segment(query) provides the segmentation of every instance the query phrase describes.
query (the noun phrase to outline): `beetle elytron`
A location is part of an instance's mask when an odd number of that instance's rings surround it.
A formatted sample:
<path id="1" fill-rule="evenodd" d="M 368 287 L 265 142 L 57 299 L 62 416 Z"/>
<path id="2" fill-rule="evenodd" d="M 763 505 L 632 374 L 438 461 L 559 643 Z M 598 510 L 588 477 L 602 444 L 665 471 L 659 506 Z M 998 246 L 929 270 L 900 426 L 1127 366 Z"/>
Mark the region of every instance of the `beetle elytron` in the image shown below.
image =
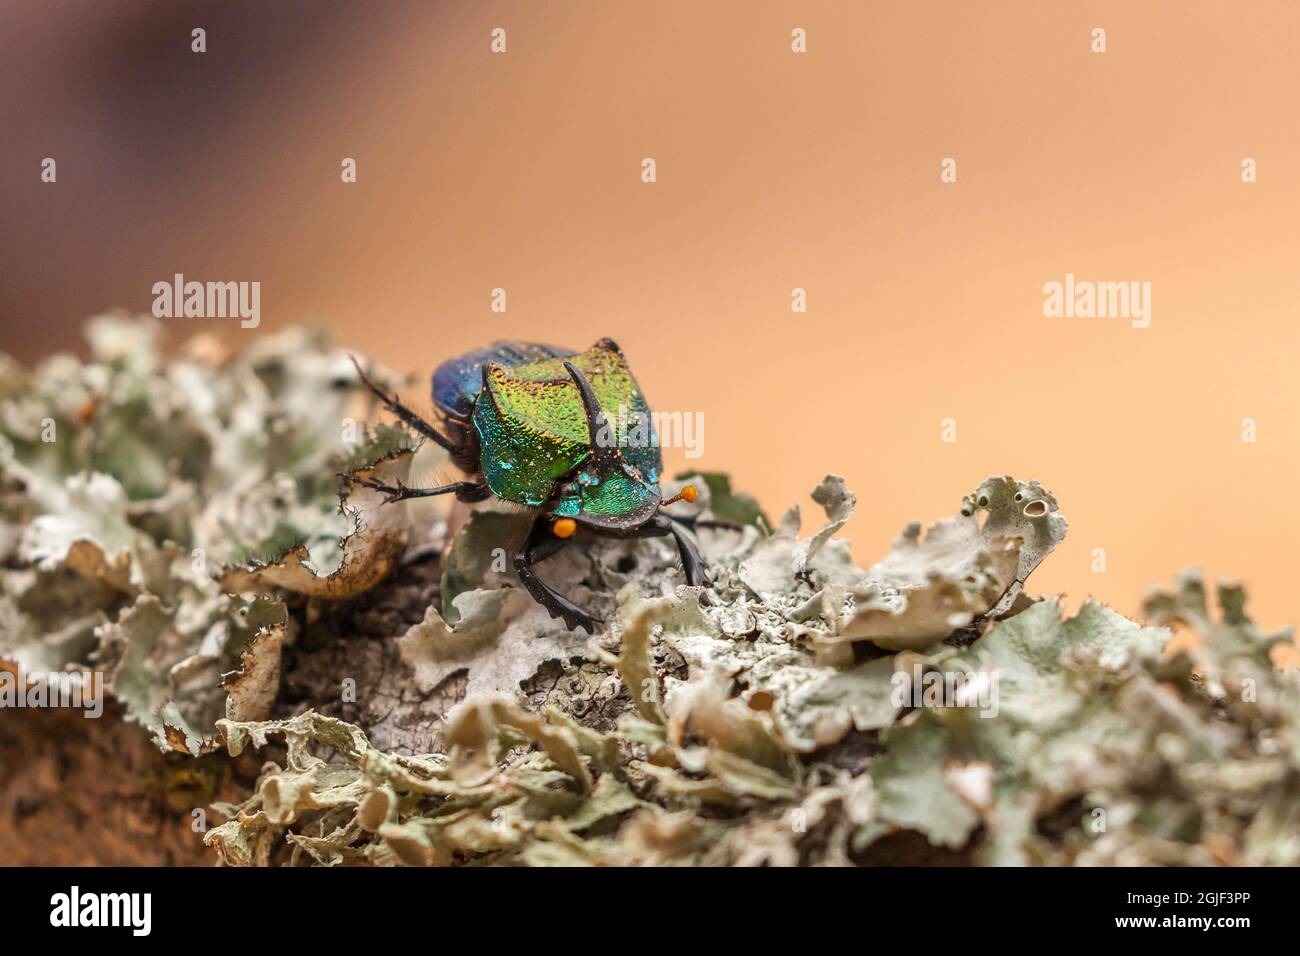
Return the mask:
<path id="1" fill-rule="evenodd" d="M 433 400 L 443 419 L 440 431 L 376 384 L 353 359 L 363 383 L 401 420 L 448 451 L 452 460 L 470 479 L 430 488 L 413 488 L 342 476 L 384 493 L 388 502 L 450 493 L 466 503 L 495 497 L 537 509 L 531 529 L 514 554 L 514 565 L 521 582 L 535 600 L 572 630 L 582 626 L 591 634 L 599 621 L 545 584 L 532 567 L 566 546 L 580 528 L 597 535 L 619 537 L 673 536 L 688 585 L 706 584 L 703 561 L 695 544 L 679 527 L 692 522 L 660 511 L 679 498 L 694 502 L 697 493 L 691 485 L 667 502 L 661 496 L 662 457 L 657 437 L 649 424 L 649 408 L 619 347 L 607 337 L 582 353 L 540 344 L 499 341 L 442 364 L 433 376 Z M 614 430 L 605 409 L 642 423 L 642 428 Z"/>

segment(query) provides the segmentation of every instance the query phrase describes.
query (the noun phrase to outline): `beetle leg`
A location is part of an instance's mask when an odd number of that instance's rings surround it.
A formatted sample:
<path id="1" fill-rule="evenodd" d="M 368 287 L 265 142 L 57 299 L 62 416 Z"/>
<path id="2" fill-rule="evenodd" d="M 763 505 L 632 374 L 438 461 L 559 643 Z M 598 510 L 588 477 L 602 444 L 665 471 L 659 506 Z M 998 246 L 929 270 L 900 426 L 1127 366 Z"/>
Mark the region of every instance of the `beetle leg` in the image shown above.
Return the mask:
<path id="1" fill-rule="evenodd" d="M 459 488 L 455 493 L 457 499 L 463 502 L 472 503 L 487 500 L 491 495 L 490 490 L 485 482 L 481 484 L 475 484 L 471 482 L 462 482 L 461 485 L 466 487 Z"/>
<path id="2" fill-rule="evenodd" d="M 527 537 L 514 556 L 514 566 L 521 582 L 535 600 L 546 609 L 552 618 L 561 618 L 571 631 L 583 627 L 590 635 L 601 621 L 580 608 L 568 599 L 553 590 L 538 577 L 532 565 L 556 553 L 567 544 L 569 539 L 558 538 L 550 533 L 550 514 L 539 513 Z"/>
<path id="3" fill-rule="evenodd" d="M 435 428 L 402 402 L 398 396 L 390 396 L 367 375 L 356 358 L 352 356 L 352 361 L 364 385 L 394 414 L 408 425 L 446 450 L 453 453 L 459 450 L 460 446 L 439 432 Z"/>
<path id="4" fill-rule="evenodd" d="M 484 500 L 490 493 L 486 485 L 467 481 L 456 482 L 430 488 L 411 488 L 398 481 L 396 485 L 385 484 L 372 479 L 360 478 L 344 473 L 339 473 L 339 478 L 386 494 L 385 503 L 452 493 L 461 501 L 471 502 Z"/>
<path id="5" fill-rule="evenodd" d="M 676 543 L 686 579 L 688 585 L 700 587 L 708 585 L 704 562 L 696 544 L 678 525 L 665 514 L 658 514 L 631 535 L 637 537 L 671 536 Z"/>
<path id="6" fill-rule="evenodd" d="M 673 537 L 678 549 L 684 572 L 688 585 L 701 587 L 707 586 L 708 581 L 703 560 L 695 541 L 688 535 L 673 521 L 669 520 L 667 524 L 669 534 Z"/>

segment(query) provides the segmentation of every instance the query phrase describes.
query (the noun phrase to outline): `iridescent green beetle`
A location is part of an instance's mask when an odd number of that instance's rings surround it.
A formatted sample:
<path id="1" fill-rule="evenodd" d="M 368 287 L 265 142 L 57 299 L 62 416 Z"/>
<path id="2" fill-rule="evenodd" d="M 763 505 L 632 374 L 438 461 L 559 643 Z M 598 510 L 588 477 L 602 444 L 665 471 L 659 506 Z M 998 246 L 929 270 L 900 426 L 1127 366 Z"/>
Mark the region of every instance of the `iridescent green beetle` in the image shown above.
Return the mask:
<path id="1" fill-rule="evenodd" d="M 618 345 L 606 337 L 582 354 L 543 344 L 497 342 L 442 364 L 433 375 L 433 400 L 443 419 L 440 431 L 396 398 L 387 394 L 357 365 L 362 381 L 397 417 L 442 447 L 471 479 L 431 488 L 411 488 L 349 478 L 384 493 L 389 502 L 450 493 L 467 503 L 495 497 L 537 509 L 531 530 L 514 553 L 514 567 L 532 597 L 571 629 L 582 627 L 591 633 L 599 620 L 547 586 L 536 574 L 532 566 L 562 549 L 580 528 L 597 535 L 621 537 L 673 536 L 688 585 L 705 584 L 704 564 L 695 543 L 680 527 L 693 523 L 660 510 L 678 499 L 696 500 L 693 486 L 667 501 L 661 495 L 662 457 L 649 408 Z"/>

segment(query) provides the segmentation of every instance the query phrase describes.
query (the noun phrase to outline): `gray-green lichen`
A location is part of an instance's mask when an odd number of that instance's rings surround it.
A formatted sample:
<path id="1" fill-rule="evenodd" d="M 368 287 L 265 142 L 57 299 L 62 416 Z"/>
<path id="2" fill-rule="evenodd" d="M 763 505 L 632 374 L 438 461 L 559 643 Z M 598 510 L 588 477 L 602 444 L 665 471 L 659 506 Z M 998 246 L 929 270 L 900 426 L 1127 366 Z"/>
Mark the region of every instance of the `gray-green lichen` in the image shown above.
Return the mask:
<path id="1" fill-rule="evenodd" d="M 110 691 L 164 748 L 194 753 L 263 751 L 264 767 L 243 801 L 215 805 L 225 819 L 204 840 L 227 865 L 676 864 L 779 865 L 890 862 L 1288 864 L 1300 863 L 1300 678 L 1269 658 L 1288 633 L 1264 633 L 1247 617 L 1241 589 L 1221 585 L 1216 615 L 1196 573 L 1147 598 L 1143 626 L 1091 600 L 1076 613 L 1024 593 L 1025 579 L 1066 534 L 1055 498 L 1037 483 L 992 477 L 966 496 L 957 514 L 926 529 L 909 525 L 882 560 L 862 569 L 836 534 L 852 517 L 856 499 L 839 478 L 829 477 L 812 492 L 826 522 L 806 536 L 793 508 L 774 527 L 723 475 L 696 476 L 698 531 L 712 579 L 707 589 L 685 587 L 669 541 L 608 541 L 567 549 L 541 566 L 547 581 L 610 622 L 593 638 L 567 631 L 522 592 L 506 559 L 530 517 L 509 506 L 388 505 L 363 485 L 342 490 L 338 470 L 414 481 L 444 462 L 391 427 L 364 428 L 347 357 L 302 330 L 262 338 L 238 356 L 198 341 L 164 358 L 152 323 L 103 318 L 90 324 L 91 360 L 56 355 L 32 371 L 0 358 L 0 658 L 30 674 L 88 667 L 104 670 Z M 1200 635 L 1191 654 L 1170 649 L 1174 627 Z M 411 569 L 436 568 L 426 587 Z"/>

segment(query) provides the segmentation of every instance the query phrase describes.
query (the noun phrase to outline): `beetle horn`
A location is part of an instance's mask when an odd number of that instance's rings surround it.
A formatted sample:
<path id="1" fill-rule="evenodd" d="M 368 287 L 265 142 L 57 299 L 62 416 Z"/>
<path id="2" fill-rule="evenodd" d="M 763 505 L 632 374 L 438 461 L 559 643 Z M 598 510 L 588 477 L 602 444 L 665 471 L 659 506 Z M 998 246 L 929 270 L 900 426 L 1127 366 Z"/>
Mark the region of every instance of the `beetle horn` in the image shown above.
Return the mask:
<path id="1" fill-rule="evenodd" d="M 598 467 L 609 467 L 616 466 L 618 462 L 618 451 L 617 440 L 611 427 L 588 380 L 572 362 L 566 361 L 562 363 L 577 387 L 584 406 L 593 458 Z"/>

